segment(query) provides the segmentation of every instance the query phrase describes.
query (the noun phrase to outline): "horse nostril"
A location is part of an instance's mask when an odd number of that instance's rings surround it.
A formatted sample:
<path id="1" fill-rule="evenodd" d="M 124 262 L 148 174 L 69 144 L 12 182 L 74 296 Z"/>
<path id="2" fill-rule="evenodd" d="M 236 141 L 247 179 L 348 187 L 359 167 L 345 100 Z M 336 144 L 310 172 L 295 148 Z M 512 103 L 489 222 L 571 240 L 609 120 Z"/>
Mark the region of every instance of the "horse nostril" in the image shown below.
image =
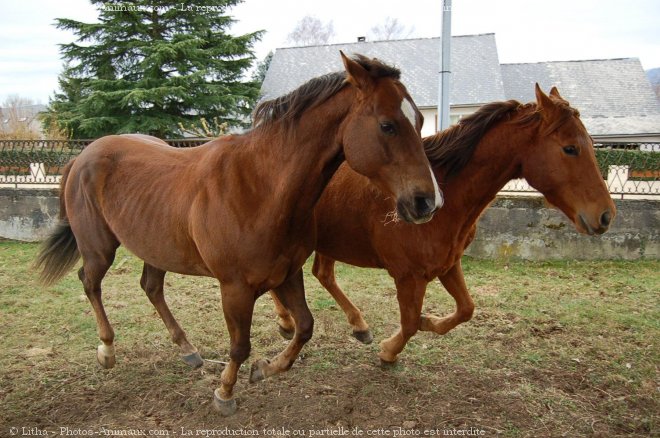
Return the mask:
<path id="1" fill-rule="evenodd" d="M 611 214 L 609 210 L 605 210 L 607 211 L 603 212 L 600 218 L 600 222 L 601 226 L 606 227 L 608 227 L 611 221 Z"/>
<path id="2" fill-rule="evenodd" d="M 430 197 L 424 196 L 414 196 L 414 204 L 416 213 L 420 216 L 426 216 L 431 213 L 435 210 L 435 199 Z"/>

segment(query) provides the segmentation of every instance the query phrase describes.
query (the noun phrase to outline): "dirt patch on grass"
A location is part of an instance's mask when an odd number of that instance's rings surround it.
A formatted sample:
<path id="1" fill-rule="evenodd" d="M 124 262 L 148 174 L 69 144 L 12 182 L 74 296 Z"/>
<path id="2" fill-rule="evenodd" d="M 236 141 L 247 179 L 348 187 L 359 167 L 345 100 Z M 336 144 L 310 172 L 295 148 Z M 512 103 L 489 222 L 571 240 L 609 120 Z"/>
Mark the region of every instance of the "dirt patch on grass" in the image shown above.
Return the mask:
<path id="1" fill-rule="evenodd" d="M 263 437 L 264 429 L 303 430 L 308 437 L 310 430 L 339 428 L 369 430 L 409 430 L 408 434 L 423 434 L 427 431 L 483 430 L 483 436 L 585 436 L 650 435 L 653 431 L 657 405 L 652 387 L 647 393 L 616 385 L 607 391 L 591 382 L 588 368 L 582 367 L 569 371 L 562 368 L 528 366 L 521 369 L 489 369 L 478 363 L 423 366 L 410 357 L 404 357 L 396 367 L 384 370 L 375 358 L 374 349 L 347 340 L 307 346 L 306 353 L 289 372 L 256 384 L 247 383 L 247 370 L 243 368 L 237 387 L 239 410 L 235 417 L 221 418 L 212 407 L 212 390 L 219 385 L 220 366 L 208 362 L 202 370 L 191 370 L 178 360 L 172 348 L 152 348 L 147 345 L 120 352 L 123 356 L 114 370 L 100 370 L 93 362 L 92 354 L 82 363 L 67 363 L 64 357 L 55 358 L 51 364 L 34 364 L 34 357 L 24 359 L 23 372 L 3 376 L 1 397 L 11 409 L 3 412 L 3 424 L 16 427 L 29 426 L 54 431 L 60 428 L 99 430 L 156 429 L 178 433 L 208 429 L 258 430 Z M 13 378 L 24 379 L 27 372 L 34 380 L 30 390 L 11 391 Z"/>
<path id="2" fill-rule="evenodd" d="M 47 431 L 52 436 L 69 431 L 91 431 L 98 436 L 137 436 L 130 431 L 180 436 L 228 436 L 229 432 L 275 437 L 363 436 L 446 436 L 575 437 L 658 436 L 658 309 L 638 303 L 657 301 L 657 262 L 634 264 L 635 276 L 630 276 L 631 264 L 512 265 L 508 271 L 493 263 L 466 260 L 467 282 L 483 282 L 474 295 L 478 306 L 474 318 L 443 337 L 421 332 L 408 344 L 395 368 L 382 368 L 377 358 L 378 342 L 394 333 L 399 320 L 391 280 L 382 272 L 341 267 L 341 282 L 372 325 L 376 343 L 364 346 L 351 337 L 343 314 L 336 306 L 326 305 L 327 295 L 308 277 L 308 298 L 316 320 L 314 336 L 290 371 L 255 384 L 248 383 L 249 364 L 258 358 L 275 356 L 287 343 L 279 337 L 270 303 L 262 298 L 257 303 L 252 332 L 253 354 L 240 372 L 236 391 L 239 409 L 235 416 L 222 419 L 212 407 L 212 391 L 219 385 L 220 365 L 208 361 L 202 369 L 192 371 L 181 361 L 163 325 L 138 287 L 139 263 L 130 258 L 105 281 L 106 306 L 117 335 L 117 366 L 103 371 L 94 360 L 97 337 L 94 317 L 73 274 L 54 288 L 42 290 L 32 282 L 27 266 L 36 249 L 32 245 L 5 245 L 1 276 L 9 282 L 0 295 L 0 337 L 3 341 L 0 357 L 0 438 L 15 432 Z M 228 345 L 215 282 L 169 275 L 167 294 L 172 310 L 205 359 L 225 360 Z M 436 284 L 428 307 L 441 315 L 453 311 L 453 303 L 438 293 Z M 601 289 L 609 293 L 596 301 L 588 298 Z M 627 294 L 612 293 L 627 287 Z M 587 276 L 594 285 L 583 285 Z"/>

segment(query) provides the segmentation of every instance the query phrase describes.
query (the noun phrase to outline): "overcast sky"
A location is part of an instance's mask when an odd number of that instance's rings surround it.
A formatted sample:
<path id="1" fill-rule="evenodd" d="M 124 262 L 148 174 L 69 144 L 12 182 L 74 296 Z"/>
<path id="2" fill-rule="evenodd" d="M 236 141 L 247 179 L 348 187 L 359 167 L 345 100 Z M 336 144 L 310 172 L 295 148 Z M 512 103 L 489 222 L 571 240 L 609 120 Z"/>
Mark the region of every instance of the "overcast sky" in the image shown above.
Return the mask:
<path id="1" fill-rule="evenodd" d="M 644 69 L 660 67 L 660 0 L 560 0 L 544 1 L 522 0 L 453 0 L 452 35 L 495 33 L 500 62 L 505 63 L 632 57 L 639 58 Z M 324 21 L 332 20 L 336 34 L 333 43 L 354 42 L 358 36 L 367 35 L 370 28 L 383 22 L 388 17 L 397 18 L 402 25 L 415 28 L 410 37 L 438 37 L 441 31 L 440 23 L 442 0 L 247 0 L 229 11 L 238 21 L 232 31 L 237 34 L 263 29 L 268 32 L 255 49 L 258 58 L 262 58 L 271 50 L 287 46 L 286 37 L 304 15 L 313 15 Z M 20 0 L 3 0 L 0 6 L 0 102 L 13 93 L 46 104 L 57 86 L 57 77 L 62 68 L 58 44 L 74 41 L 73 35 L 54 28 L 54 18 L 69 18 L 90 22 L 96 19 L 96 10 L 85 0 Z M 195 5 L 191 0 L 185 5 Z"/>

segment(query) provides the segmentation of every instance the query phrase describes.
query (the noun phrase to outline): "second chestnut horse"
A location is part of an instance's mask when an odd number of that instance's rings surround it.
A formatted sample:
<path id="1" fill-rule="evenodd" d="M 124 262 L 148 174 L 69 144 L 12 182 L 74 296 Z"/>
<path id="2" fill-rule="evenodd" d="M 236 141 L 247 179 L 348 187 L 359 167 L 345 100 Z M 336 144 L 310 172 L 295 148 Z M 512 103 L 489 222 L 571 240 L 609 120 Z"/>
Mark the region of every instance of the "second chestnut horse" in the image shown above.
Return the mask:
<path id="1" fill-rule="evenodd" d="M 579 118 L 579 113 L 553 88 L 548 96 L 536 85 L 536 103 L 523 105 L 516 101 L 490 103 L 445 131 L 423 139 L 424 145 L 437 179 L 445 183 L 446 204 L 430 222 L 418 227 L 390 220 L 388 200 L 367 179 L 353 172 L 346 166 L 341 167 L 327 188 L 315 210 L 318 234 L 313 273 L 346 313 L 355 337 L 367 344 L 373 338 L 360 312 L 344 294 L 335 281 L 334 264 L 338 261 L 361 267 L 384 268 L 395 280 L 400 311 L 400 329 L 391 337 L 381 342 L 380 360 L 393 363 L 410 338 L 419 330 L 444 334 L 472 317 L 474 304 L 466 286 L 461 266 L 461 256 L 475 235 L 477 220 L 502 187 L 511 179 L 524 178 L 570 219 L 579 232 L 593 235 L 605 232 L 615 214 L 615 207 L 596 163 L 592 140 Z M 427 286 L 436 277 L 456 301 L 456 312 L 442 318 L 420 314 Z M 294 326 L 289 314 L 275 301 L 281 333 L 286 336 Z"/>

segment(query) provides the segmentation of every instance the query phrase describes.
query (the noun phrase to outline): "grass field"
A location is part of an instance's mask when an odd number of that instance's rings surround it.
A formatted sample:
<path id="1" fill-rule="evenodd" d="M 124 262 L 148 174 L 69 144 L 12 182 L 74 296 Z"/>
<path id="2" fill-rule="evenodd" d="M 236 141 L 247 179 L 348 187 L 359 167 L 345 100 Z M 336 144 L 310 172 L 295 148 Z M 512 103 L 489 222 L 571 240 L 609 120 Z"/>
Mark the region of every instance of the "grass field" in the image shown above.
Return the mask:
<path id="1" fill-rule="evenodd" d="M 180 360 L 163 324 L 139 287 L 140 262 L 122 250 L 104 283 L 104 303 L 116 333 L 117 367 L 105 371 L 96 364 L 95 351 L 98 341 L 93 313 L 74 272 L 52 288 L 39 287 L 30 268 L 37 245 L 0 241 L 0 436 L 46 433 L 79 436 L 87 432 L 108 436 L 142 432 L 174 436 L 257 432 L 261 436 L 318 436 L 339 433 L 388 436 L 460 435 L 467 436 L 659 436 L 660 362 L 660 263 L 656 261 L 531 263 L 464 260 L 464 271 L 477 307 L 473 320 L 442 336 L 421 332 L 411 340 L 395 368 L 382 369 L 377 359 L 378 342 L 394 332 L 399 322 L 393 283 L 385 272 L 338 265 L 338 281 L 364 313 L 377 341 L 365 346 L 353 339 L 342 312 L 306 269 L 307 298 L 316 321 L 315 334 L 290 372 L 253 385 L 248 383 L 248 366 L 243 367 L 236 387 L 240 411 L 233 417 L 220 418 L 211 407 L 212 391 L 219 383 L 220 366 L 210 361 L 200 370 L 191 370 Z M 168 274 L 166 294 L 173 312 L 205 359 L 223 360 L 227 357 L 228 337 L 220 309 L 219 290 L 214 280 Z M 265 295 L 257 303 L 252 333 L 253 351 L 247 365 L 257 358 L 273 356 L 287 344 L 278 334 L 270 300 Z M 452 311 L 454 302 L 436 283 L 428 291 L 424 309 L 441 316 Z"/>

